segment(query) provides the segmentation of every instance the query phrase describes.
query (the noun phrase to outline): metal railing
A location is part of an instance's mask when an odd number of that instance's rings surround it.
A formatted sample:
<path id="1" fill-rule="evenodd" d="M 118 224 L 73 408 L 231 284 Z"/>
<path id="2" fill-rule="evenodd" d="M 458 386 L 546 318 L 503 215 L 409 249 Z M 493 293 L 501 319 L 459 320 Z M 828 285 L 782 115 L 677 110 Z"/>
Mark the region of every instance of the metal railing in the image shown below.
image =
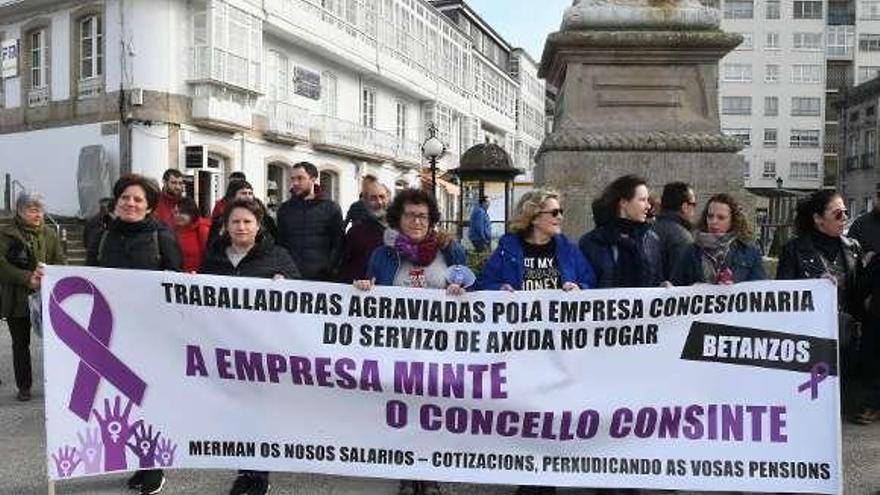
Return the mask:
<path id="1" fill-rule="evenodd" d="M 310 117 L 308 109 L 300 107 L 281 101 L 274 101 L 269 104 L 268 111 L 268 130 L 272 133 L 302 140 L 308 140 L 310 131 Z"/>
<path id="2" fill-rule="evenodd" d="M 310 138 L 313 145 L 333 148 L 373 157 L 394 158 L 398 151 L 398 141 L 397 137 L 389 133 L 384 132 L 352 122 L 324 115 L 313 116 Z"/>
<path id="3" fill-rule="evenodd" d="M 24 193 L 28 190 L 25 185 L 12 177 L 8 172 L 5 176 L 5 185 L 4 190 L 5 194 L 4 205 L 7 214 L 14 215 L 14 210 L 19 194 Z M 46 211 L 43 216 L 47 222 L 52 225 L 61 240 L 63 248 L 66 253 L 67 247 L 66 243 L 67 239 L 66 229 L 63 229 L 53 216 Z"/>

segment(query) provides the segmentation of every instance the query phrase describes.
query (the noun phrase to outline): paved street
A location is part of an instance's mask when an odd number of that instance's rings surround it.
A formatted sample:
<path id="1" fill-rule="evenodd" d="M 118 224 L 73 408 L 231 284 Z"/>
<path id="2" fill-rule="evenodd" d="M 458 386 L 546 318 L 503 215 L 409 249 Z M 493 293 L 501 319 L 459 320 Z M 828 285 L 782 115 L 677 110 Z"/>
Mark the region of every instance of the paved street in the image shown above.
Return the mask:
<path id="1" fill-rule="evenodd" d="M 34 400 L 23 404 L 15 401 L 15 396 L 9 335 L 4 323 L 0 323 L 0 378 L 4 382 L 0 387 L 0 439 L 0 495 L 18 495 L 47 494 L 44 453 L 45 443 L 42 407 L 43 390 L 40 383 L 36 387 Z M 844 428 L 844 462 L 846 473 L 846 495 L 869 495 L 880 488 L 880 424 L 866 427 L 860 427 L 847 424 Z M 337 495 L 362 494 L 395 495 L 396 484 L 390 481 L 308 475 L 272 475 L 273 494 Z M 234 475 L 232 471 L 183 471 L 170 471 L 164 494 L 225 494 Z M 108 476 L 99 478 L 69 481 L 57 485 L 56 494 L 88 494 L 92 495 L 131 494 L 124 487 L 124 476 Z M 513 493 L 514 488 L 502 486 L 492 487 L 452 484 L 445 484 L 443 494 L 458 495 L 470 494 L 503 495 Z M 36 376 L 43 375 L 39 348 L 41 343 L 38 339 L 34 344 L 36 360 Z M 565 494 L 586 494 L 591 492 L 582 490 L 565 490 Z"/>

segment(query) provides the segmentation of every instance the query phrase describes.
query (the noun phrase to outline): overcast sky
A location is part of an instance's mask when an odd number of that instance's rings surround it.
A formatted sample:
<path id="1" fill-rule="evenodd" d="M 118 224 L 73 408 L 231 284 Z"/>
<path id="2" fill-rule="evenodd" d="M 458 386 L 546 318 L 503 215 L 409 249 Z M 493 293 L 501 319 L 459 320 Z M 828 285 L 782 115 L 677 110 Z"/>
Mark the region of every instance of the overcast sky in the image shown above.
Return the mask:
<path id="1" fill-rule="evenodd" d="M 558 30 L 562 20 L 564 10 L 572 4 L 572 0 L 466 0 L 467 4 L 476 12 L 506 40 L 515 47 L 524 47 L 536 62 L 540 62 L 542 52 L 547 35 Z"/>

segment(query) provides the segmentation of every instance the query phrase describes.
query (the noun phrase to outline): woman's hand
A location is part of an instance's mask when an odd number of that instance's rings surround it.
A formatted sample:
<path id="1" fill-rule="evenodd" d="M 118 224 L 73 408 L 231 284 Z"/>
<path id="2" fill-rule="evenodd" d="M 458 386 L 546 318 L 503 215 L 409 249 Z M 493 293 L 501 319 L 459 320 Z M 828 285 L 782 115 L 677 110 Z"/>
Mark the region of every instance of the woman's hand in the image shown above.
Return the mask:
<path id="1" fill-rule="evenodd" d="M 462 295 L 466 292 L 464 288 L 457 284 L 449 284 L 446 289 L 446 294 L 454 296 L 458 296 Z"/>
<path id="2" fill-rule="evenodd" d="M 285 278 L 285 276 L 284 275 L 280 273 L 276 273 L 273 277 L 273 280 L 284 280 Z"/>
<path id="3" fill-rule="evenodd" d="M 515 292 L 515 291 L 514 287 L 509 284 L 505 284 L 507 283 L 500 285 L 499 289 L 502 290 L 510 292 Z"/>
<path id="4" fill-rule="evenodd" d="M 375 279 L 366 279 L 362 280 L 355 280 L 352 285 L 357 289 L 363 291 L 369 291 L 374 287 L 375 283 Z"/>
<path id="5" fill-rule="evenodd" d="M 45 274 L 45 264 L 39 263 L 34 271 L 30 274 L 29 284 L 30 288 L 35 290 L 40 288 L 42 280 Z"/>
<path id="6" fill-rule="evenodd" d="M 566 292 L 580 290 L 580 288 L 578 284 L 573 282 L 565 282 L 562 287 L 562 290 Z"/>

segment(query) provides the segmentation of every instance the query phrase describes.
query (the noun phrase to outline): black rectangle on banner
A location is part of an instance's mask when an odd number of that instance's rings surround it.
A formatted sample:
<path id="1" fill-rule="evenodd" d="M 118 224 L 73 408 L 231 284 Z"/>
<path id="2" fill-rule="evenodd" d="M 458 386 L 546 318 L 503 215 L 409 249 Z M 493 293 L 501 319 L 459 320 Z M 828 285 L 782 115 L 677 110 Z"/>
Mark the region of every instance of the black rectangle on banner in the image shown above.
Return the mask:
<path id="1" fill-rule="evenodd" d="M 714 362 L 802 372 L 811 372 L 814 366 L 823 362 L 828 365 L 830 375 L 837 375 L 837 340 L 746 327 L 696 321 L 692 324 L 681 355 L 683 360 Z"/>

